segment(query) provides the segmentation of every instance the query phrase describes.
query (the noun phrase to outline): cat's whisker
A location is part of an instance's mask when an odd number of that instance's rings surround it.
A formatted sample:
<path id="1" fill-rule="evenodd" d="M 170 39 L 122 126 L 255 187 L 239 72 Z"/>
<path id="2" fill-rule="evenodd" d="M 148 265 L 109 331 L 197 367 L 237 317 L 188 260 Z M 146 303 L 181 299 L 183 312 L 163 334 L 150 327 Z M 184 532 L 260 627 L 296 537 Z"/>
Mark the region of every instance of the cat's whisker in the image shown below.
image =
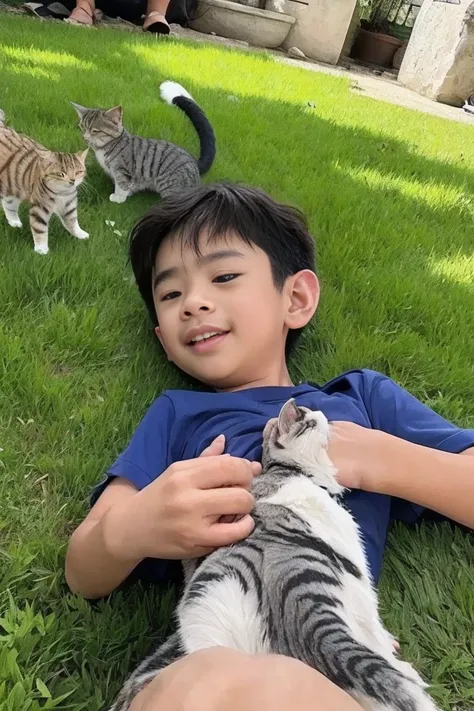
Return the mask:
<path id="1" fill-rule="evenodd" d="M 83 181 L 78 187 L 78 193 L 79 193 L 85 196 L 83 197 L 95 197 L 99 195 L 98 191 L 97 190 L 94 186 L 89 183 L 85 181 Z"/>
<path id="2" fill-rule="evenodd" d="M 301 451 L 303 454 L 305 451 L 307 446 L 310 441 L 311 437 L 311 431 L 312 430 L 308 429 L 305 437 Z"/>

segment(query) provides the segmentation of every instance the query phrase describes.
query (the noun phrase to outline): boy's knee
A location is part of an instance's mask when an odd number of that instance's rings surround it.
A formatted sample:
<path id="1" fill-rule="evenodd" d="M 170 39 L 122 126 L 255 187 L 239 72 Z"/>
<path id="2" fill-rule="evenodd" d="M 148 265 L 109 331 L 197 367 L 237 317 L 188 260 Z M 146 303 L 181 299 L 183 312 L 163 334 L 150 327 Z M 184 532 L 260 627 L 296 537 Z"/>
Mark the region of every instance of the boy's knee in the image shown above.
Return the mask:
<path id="1" fill-rule="evenodd" d="M 287 711 L 295 705 L 303 711 L 316 708 L 320 711 L 360 711 L 360 706 L 344 692 L 312 668 L 294 659 L 276 655 L 249 655 L 226 648 L 211 648 L 194 653 L 174 663 L 162 671 L 137 697 L 131 706 L 130 711 L 220 711 L 244 711 L 250 708 L 259 708 L 263 711 L 273 711 L 276 707 Z"/>
<path id="2" fill-rule="evenodd" d="M 235 650 L 224 648 L 212 648 L 199 651 L 185 657 L 162 670 L 148 686 L 139 693 L 130 706 L 130 711 L 161 711 L 164 707 L 170 711 L 185 709 L 185 711 L 216 711 L 221 708 L 224 700 L 230 698 L 252 680 L 254 675 L 253 658 Z"/>
<path id="3" fill-rule="evenodd" d="M 188 666 L 186 672 L 192 685 L 195 696 L 199 699 L 199 703 L 194 704 L 190 693 L 190 711 L 211 711 L 223 708 L 232 708 L 231 700 L 233 696 L 250 687 L 257 679 L 256 674 L 255 657 L 229 648 L 217 647 L 200 651 L 188 656 L 185 661 Z M 185 673 L 184 667 L 181 673 Z"/>

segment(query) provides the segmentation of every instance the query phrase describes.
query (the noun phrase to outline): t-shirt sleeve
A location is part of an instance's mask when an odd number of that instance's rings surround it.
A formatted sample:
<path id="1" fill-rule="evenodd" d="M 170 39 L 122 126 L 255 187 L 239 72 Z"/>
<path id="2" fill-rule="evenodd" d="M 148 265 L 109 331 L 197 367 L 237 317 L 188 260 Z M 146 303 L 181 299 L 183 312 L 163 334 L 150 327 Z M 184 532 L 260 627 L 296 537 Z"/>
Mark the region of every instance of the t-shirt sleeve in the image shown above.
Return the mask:
<path id="1" fill-rule="evenodd" d="M 368 375 L 371 381 L 368 391 L 367 409 L 373 427 L 414 443 L 450 453 L 460 453 L 474 445 L 474 430 L 461 428 L 446 420 L 386 376 L 368 371 Z M 392 506 L 392 517 L 409 522 L 415 521 L 424 511 L 423 507 L 400 500 L 394 499 Z"/>
<path id="2" fill-rule="evenodd" d="M 174 416 L 173 404 L 167 395 L 161 395 L 151 406 L 140 423 L 127 447 L 118 457 L 106 473 L 106 478 L 94 488 L 91 497 L 91 504 L 94 504 L 114 477 L 122 477 L 128 480 L 140 490 L 149 484 L 164 472 L 171 463 L 169 454 L 170 448 L 170 434 Z"/>

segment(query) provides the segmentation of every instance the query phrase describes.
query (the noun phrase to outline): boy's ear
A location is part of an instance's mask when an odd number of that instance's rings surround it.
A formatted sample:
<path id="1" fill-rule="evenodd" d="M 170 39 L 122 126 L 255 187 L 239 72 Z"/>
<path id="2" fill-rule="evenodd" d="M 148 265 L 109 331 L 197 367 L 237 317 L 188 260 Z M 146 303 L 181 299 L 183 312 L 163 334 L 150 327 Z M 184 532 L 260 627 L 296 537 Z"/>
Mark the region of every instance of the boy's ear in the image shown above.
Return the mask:
<path id="1" fill-rule="evenodd" d="M 310 321 L 316 310 L 318 305 L 320 292 L 319 282 L 315 273 L 310 270 L 302 270 L 288 279 L 286 286 L 288 293 L 288 308 L 285 321 L 285 325 L 290 329 L 299 329 L 304 327 Z"/>
<path id="2" fill-rule="evenodd" d="M 166 346 L 162 337 L 160 328 L 158 325 L 154 330 L 157 337 L 163 349 L 164 350 L 168 360 L 171 361 L 171 359 L 167 350 Z"/>

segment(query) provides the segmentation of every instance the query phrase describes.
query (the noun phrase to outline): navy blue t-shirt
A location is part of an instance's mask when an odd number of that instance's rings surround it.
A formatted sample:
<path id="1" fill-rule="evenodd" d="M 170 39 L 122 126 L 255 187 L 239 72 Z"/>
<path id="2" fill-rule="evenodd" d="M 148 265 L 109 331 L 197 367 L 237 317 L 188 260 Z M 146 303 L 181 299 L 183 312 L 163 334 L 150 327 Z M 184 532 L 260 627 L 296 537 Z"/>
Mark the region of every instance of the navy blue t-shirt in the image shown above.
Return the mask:
<path id="1" fill-rule="evenodd" d="M 151 406 L 135 432 L 129 445 L 108 471 L 106 480 L 95 489 L 93 503 L 113 477 L 119 476 L 128 480 L 141 490 L 162 474 L 172 463 L 197 457 L 220 433 L 226 436 L 226 452 L 234 456 L 255 460 L 261 460 L 262 434 L 268 419 L 277 416 L 283 404 L 290 398 L 295 398 L 298 405 L 322 411 L 330 421 L 350 421 L 365 427 L 381 430 L 417 444 L 452 453 L 458 453 L 474 445 L 474 430 L 463 430 L 446 421 L 387 377 L 371 370 L 354 370 L 343 374 L 321 387 L 305 384 L 287 387 L 260 387 L 229 393 L 171 390 L 164 392 Z M 345 503 L 360 526 L 370 569 L 375 582 L 379 577 L 389 520 L 396 519 L 409 523 L 415 522 L 423 511 L 422 507 L 381 494 L 352 490 L 345 496 Z M 176 561 L 148 560 L 140 567 L 146 578 L 158 581 L 172 579 L 176 572 Z"/>

